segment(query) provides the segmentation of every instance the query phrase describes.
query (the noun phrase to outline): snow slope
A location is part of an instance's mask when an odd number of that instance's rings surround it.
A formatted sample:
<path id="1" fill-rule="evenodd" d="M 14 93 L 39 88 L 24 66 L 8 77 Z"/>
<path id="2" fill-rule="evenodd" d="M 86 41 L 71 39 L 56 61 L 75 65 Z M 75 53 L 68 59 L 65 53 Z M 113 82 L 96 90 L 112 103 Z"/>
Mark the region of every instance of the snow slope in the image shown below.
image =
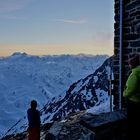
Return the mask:
<path id="1" fill-rule="evenodd" d="M 108 58 L 108 56 L 97 56 L 75 55 L 64 55 L 56 56 L 58 55 L 50 56 L 32 56 L 25 53 L 15 53 L 8 57 L 1 58 L 0 61 L 0 115 L 0 135 L 2 135 L 12 126 L 24 116 L 26 115 L 26 111 L 29 106 L 31 100 L 35 98 L 38 102 L 38 109 L 42 109 L 42 107 L 54 97 L 59 95 L 64 96 L 67 90 L 71 84 L 80 79 L 83 78 L 92 73 L 102 64 L 104 60 Z M 25 123 L 27 123 L 26 121 L 25 119 Z"/>

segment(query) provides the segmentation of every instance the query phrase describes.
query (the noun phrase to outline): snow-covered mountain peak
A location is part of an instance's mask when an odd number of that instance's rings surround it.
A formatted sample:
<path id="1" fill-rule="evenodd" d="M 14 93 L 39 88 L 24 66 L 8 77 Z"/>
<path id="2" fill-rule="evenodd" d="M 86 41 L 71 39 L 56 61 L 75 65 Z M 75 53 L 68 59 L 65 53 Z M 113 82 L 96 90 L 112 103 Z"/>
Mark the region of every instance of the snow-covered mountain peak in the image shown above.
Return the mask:
<path id="1" fill-rule="evenodd" d="M 15 52 L 10 56 L 16 56 L 25 55 L 26 57 L 27 53 L 23 52 Z"/>

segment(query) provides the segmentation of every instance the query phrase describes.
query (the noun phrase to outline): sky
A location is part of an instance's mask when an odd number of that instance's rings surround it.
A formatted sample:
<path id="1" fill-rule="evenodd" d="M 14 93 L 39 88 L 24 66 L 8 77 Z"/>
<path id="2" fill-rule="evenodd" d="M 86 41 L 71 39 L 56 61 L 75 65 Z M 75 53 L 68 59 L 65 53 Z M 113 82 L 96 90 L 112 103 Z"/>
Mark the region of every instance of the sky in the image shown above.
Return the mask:
<path id="1" fill-rule="evenodd" d="M 71 54 L 104 54 L 113 55 L 114 25 L 114 0 L 0 0 L 0 56 L 7 56 L 12 54 L 15 52 L 25 52 L 29 54 L 36 55 L 40 55 Z"/>

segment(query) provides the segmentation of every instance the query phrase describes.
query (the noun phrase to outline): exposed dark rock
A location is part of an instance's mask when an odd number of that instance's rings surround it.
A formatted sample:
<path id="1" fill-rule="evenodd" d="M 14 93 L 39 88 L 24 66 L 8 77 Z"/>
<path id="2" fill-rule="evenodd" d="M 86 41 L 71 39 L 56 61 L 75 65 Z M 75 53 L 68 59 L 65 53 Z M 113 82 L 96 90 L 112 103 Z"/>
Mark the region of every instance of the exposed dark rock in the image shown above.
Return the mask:
<path id="1" fill-rule="evenodd" d="M 60 121 L 55 121 L 54 123 L 44 124 L 41 128 L 41 140 L 127 140 L 126 136 L 127 136 L 126 112 L 122 110 L 120 111 L 116 111 L 112 112 L 104 113 L 97 115 L 90 114 L 83 111 L 69 115 L 66 120 Z M 26 140 L 27 138 L 27 131 L 24 132 L 19 134 L 6 136 L 7 137 L 0 139 L 3 140 Z"/>
<path id="2" fill-rule="evenodd" d="M 125 111 L 116 111 L 114 112 L 104 113 L 99 115 L 95 115 L 91 114 L 83 113 L 71 116 L 66 122 L 55 122 L 53 126 L 49 129 L 46 135 L 46 139 L 44 140 L 127 140 L 126 137 L 126 132 L 127 128 L 126 121 L 126 115 Z"/>
<path id="3" fill-rule="evenodd" d="M 99 115 L 86 114 L 86 115 L 81 117 L 80 124 L 94 132 L 95 132 L 95 136 L 94 140 L 127 140 L 126 135 L 127 128 L 126 119 L 126 112 L 121 110 L 122 111 L 116 111 L 107 113 L 103 113 Z"/>

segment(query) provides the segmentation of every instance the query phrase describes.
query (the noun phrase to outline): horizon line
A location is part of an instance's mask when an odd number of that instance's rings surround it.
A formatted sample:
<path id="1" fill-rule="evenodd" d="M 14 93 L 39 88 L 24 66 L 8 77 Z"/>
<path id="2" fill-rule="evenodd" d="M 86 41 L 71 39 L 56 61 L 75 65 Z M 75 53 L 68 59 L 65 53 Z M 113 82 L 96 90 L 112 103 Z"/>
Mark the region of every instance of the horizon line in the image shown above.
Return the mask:
<path id="1" fill-rule="evenodd" d="M 96 54 L 82 53 L 74 53 L 76 54 L 72 53 L 68 53 L 54 54 L 33 54 L 21 51 L 16 51 L 10 54 L 4 55 L 2 55 L 0 53 L 0 57 L 7 57 L 12 56 L 18 54 L 24 55 L 25 53 L 25 55 L 34 56 L 41 56 L 39 57 L 44 56 L 61 56 L 65 55 L 78 56 L 78 55 L 81 56 L 79 55 L 84 56 L 96 56 L 100 55 L 104 56 L 104 55 L 108 56 L 112 56 L 113 54 L 112 55 L 106 54 L 101 54 L 103 53 L 99 54 L 98 53 Z"/>

